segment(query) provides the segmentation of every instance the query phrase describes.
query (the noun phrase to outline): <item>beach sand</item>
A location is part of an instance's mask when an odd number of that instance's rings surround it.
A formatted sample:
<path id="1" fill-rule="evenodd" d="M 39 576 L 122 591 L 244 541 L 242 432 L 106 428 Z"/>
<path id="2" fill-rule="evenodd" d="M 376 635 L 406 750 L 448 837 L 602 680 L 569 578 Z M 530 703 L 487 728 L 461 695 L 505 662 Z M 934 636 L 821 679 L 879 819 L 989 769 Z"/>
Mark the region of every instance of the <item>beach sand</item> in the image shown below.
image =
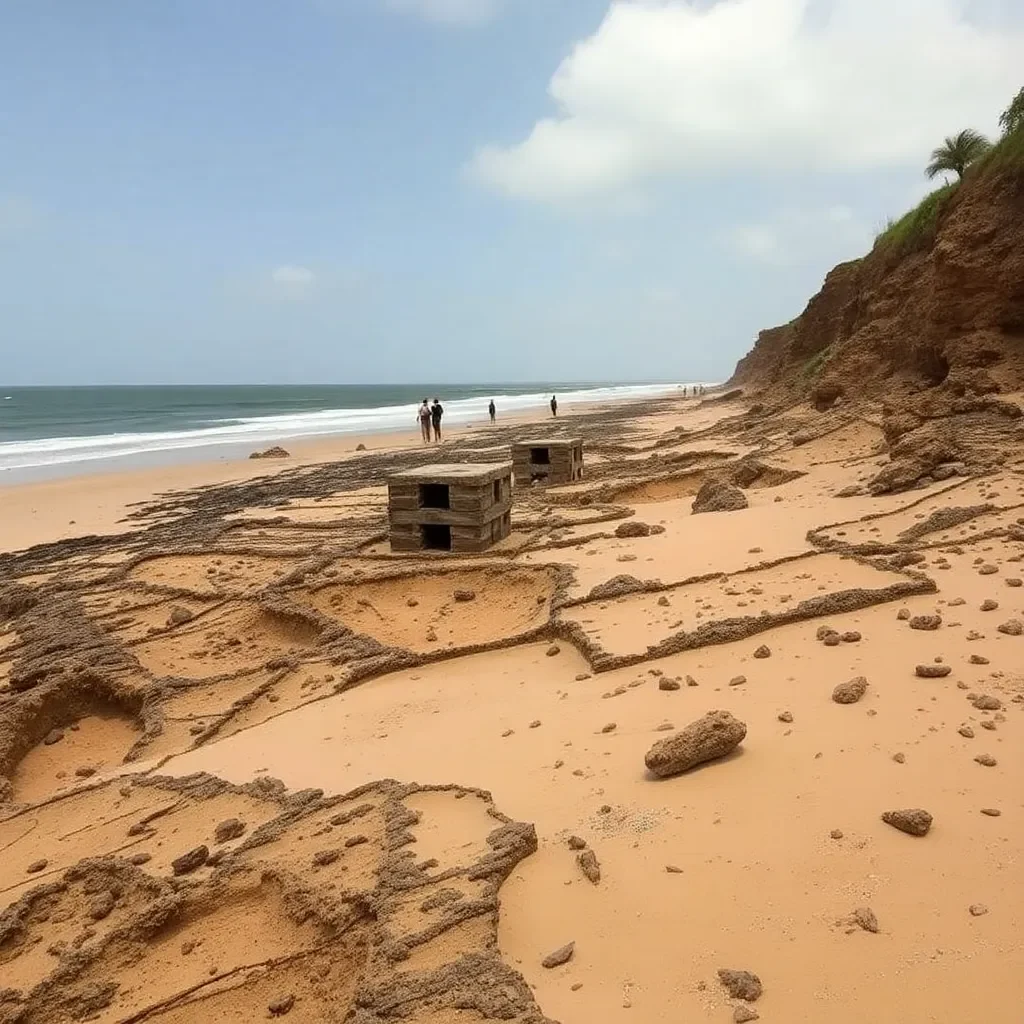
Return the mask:
<path id="1" fill-rule="evenodd" d="M 645 1021 L 958 1021 L 1016 1020 L 1022 1011 L 1017 979 L 1024 956 L 1024 742 L 1024 626 L 1024 476 L 1017 465 L 900 494 L 836 496 L 872 475 L 888 456 L 872 418 L 792 409 L 786 422 L 752 430 L 742 402 L 666 400 L 568 415 L 557 429 L 585 437 L 586 477 L 579 485 L 516 492 L 512 535 L 483 556 L 391 556 L 386 540 L 385 474 L 423 458 L 396 439 L 351 439 L 305 449 L 287 462 L 198 466 L 9 488 L 4 521 L 6 550 L 93 532 L 118 535 L 40 547 L 0 561 L 0 986 L 0 1022 L 258 1020 L 440 1023 Z M 649 749 L 717 709 L 740 721 L 711 730 L 706 762 L 661 779 L 645 766 Z M 524 425 L 462 431 L 445 449 L 446 461 L 499 459 Z M 719 502 L 747 507 L 693 515 L 694 498 L 710 478 L 727 483 Z M 885 811 L 927 810 L 931 830 L 914 836 L 881 819 Z M 792 431 L 816 425 L 820 436 L 794 447 Z M 730 991 L 721 969 L 754 973 Z"/>

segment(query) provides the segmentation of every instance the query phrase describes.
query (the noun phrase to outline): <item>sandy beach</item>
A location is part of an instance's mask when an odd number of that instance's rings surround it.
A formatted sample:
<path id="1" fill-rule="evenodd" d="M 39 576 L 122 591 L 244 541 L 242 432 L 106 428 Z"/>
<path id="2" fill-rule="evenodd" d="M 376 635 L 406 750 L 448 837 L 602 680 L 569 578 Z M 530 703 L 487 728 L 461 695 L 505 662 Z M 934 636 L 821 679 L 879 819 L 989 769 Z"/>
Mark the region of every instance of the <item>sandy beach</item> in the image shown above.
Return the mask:
<path id="1" fill-rule="evenodd" d="M 578 484 L 516 489 L 510 536 L 482 555 L 392 554 L 387 541 L 386 475 L 429 460 L 413 436 L 378 436 L 289 445 L 293 457 L 108 474 L 4 488 L 0 593 L 0 1022 L 347 1021 L 351 1024 L 517 1022 L 937 1021 L 976 1024 L 1014 1016 L 1022 947 L 1024 628 L 1024 479 L 1017 451 L 986 473 L 955 466 L 896 494 L 866 486 L 891 463 L 879 408 L 816 410 L 806 402 L 763 416 L 743 394 L 579 410 L 553 424 L 521 421 L 458 430 L 434 455 L 446 461 L 502 461 L 512 440 L 540 430 L 584 438 L 586 471 Z"/>

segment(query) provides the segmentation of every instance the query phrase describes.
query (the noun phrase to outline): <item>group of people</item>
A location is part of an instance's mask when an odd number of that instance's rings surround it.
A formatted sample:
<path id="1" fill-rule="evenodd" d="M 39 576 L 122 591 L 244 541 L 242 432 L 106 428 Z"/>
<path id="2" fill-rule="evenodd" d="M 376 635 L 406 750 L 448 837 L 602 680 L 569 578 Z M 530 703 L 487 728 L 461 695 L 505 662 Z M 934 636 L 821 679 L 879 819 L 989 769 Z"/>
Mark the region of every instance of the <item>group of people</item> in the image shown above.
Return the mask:
<path id="1" fill-rule="evenodd" d="M 436 396 L 431 404 L 425 397 L 418 411 L 417 416 L 420 426 L 423 443 L 441 442 L 441 426 L 444 409 Z M 491 399 L 488 407 L 489 419 L 492 424 L 496 422 L 496 403 Z M 553 417 L 557 417 L 558 404 L 556 396 L 552 395 L 550 402 L 550 408 Z"/>
<path id="2" fill-rule="evenodd" d="M 683 397 L 685 398 L 690 396 L 695 397 L 701 396 L 705 394 L 706 390 L 704 385 L 698 385 L 696 384 L 689 387 L 689 393 L 686 385 L 683 386 Z"/>

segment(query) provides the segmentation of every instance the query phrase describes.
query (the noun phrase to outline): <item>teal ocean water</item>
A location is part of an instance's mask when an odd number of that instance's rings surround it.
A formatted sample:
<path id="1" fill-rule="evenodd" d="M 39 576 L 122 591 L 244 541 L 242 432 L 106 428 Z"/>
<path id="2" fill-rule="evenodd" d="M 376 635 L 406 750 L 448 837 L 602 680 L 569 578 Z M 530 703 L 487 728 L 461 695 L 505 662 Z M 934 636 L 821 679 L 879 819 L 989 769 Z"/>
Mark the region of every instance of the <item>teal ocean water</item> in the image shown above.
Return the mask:
<path id="1" fill-rule="evenodd" d="M 448 425 L 486 420 L 487 402 L 494 398 L 500 416 L 542 406 L 555 393 L 563 410 L 580 403 L 650 397 L 674 391 L 681 385 L 559 382 L 521 385 L 463 385 L 209 386 L 41 387 L 0 389 L 0 475 L 45 469 L 74 473 L 92 464 L 184 461 L 219 454 L 236 454 L 255 445 L 349 433 L 387 432 L 407 429 L 415 435 L 415 410 L 422 397 L 442 399 Z"/>

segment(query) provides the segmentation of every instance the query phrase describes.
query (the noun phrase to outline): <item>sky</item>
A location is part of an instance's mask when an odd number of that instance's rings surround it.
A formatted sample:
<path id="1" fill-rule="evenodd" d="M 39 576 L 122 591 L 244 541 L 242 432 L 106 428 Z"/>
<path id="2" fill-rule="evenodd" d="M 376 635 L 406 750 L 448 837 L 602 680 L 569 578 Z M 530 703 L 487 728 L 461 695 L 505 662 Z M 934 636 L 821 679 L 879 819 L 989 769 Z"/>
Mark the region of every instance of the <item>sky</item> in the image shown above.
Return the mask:
<path id="1" fill-rule="evenodd" d="M 922 169 L 941 138 L 969 126 L 995 136 L 1000 112 L 1024 82 L 1024 2 L 1012 0 L 177 0 L 0 0 L 0 384 L 497 382 L 560 380 L 714 380 L 726 378 L 761 330 L 797 316 L 833 264 L 865 254 L 878 230 L 929 191 Z"/>

